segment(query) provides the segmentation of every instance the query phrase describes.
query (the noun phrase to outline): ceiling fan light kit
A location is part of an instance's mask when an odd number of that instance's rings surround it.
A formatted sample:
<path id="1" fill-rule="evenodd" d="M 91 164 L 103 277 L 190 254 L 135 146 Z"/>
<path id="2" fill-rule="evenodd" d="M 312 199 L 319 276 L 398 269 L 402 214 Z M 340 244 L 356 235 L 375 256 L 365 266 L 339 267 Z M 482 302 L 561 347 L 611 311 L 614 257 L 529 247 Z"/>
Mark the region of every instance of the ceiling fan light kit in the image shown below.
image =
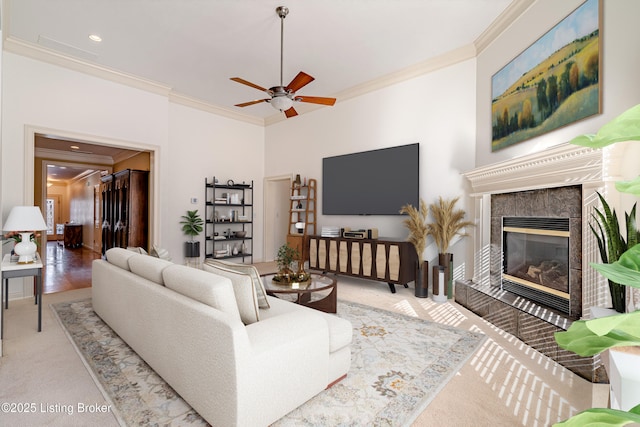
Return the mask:
<path id="1" fill-rule="evenodd" d="M 284 33 L 284 18 L 289 14 L 289 8 L 282 6 L 276 7 L 276 12 L 281 21 L 281 47 L 280 70 L 280 85 L 266 89 L 260 86 L 238 77 L 230 78 L 235 82 L 243 84 L 267 93 L 271 97 L 238 104 L 234 105 L 238 107 L 244 107 L 264 102 L 270 103 L 273 108 L 285 113 L 286 117 L 288 118 L 298 115 L 293 106 L 295 102 L 303 102 L 316 104 L 334 106 L 336 99 L 332 98 L 308 96 L 295 96 L 296 92 L 314 80 L 313 77 L 301 71 L 294 78 L 287 86 L 283 86 L 283 55 Z"/>

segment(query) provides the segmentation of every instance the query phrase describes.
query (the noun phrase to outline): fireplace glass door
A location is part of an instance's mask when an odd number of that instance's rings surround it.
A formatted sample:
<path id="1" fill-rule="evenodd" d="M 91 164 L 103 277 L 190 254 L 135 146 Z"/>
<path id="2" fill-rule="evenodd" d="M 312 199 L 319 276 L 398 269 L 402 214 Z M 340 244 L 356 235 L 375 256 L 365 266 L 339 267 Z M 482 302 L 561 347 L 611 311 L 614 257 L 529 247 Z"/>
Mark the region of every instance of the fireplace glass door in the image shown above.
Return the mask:
<path id="1" fill-rule="evenodd" d="M 568 219 L 532 218 L 503 218 L 503 288 L 536 301 L 564 311 L 568 304 L 570 291 L 569 286 L 569 238 Z"/>

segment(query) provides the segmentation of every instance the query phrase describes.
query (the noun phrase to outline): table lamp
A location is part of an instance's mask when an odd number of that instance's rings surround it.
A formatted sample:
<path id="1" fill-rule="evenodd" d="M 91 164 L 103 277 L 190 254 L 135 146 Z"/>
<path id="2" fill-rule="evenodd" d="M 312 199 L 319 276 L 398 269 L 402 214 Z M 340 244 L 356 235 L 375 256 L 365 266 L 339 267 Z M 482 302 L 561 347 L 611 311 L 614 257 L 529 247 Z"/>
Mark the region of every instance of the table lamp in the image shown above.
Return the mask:
<path id="1" fill-rule="evenodd" d="M 21 241 L 14 246 L 14 251 L 19 257 L 18 263 L 24 264 L 35 262 L 35 254 L 37 250 L 37 245 L 31 241 L 31 235 L 33 231 L 46 230 L 47 226 L 42 215 L 39 207 L 35 206 L 16 206 L 11 209 L 10 213 L 2 228 L 6 231 L 13 231 L 21 233 Z"/>

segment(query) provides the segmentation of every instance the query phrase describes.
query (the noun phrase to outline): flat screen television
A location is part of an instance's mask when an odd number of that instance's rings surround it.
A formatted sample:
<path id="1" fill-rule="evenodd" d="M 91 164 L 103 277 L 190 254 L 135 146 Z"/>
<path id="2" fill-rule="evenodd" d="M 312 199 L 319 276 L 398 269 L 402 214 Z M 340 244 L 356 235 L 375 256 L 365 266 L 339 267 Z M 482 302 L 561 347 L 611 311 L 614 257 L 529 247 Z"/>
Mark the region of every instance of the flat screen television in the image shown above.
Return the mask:
<path id="1" fill-rule="evenodd" d="M 324 215 L 399 215 L 399 211 L 403 205 L 408 204 L 419 207 L 419 143 L 323 158 L 322 173 L 322 211 Z"/>

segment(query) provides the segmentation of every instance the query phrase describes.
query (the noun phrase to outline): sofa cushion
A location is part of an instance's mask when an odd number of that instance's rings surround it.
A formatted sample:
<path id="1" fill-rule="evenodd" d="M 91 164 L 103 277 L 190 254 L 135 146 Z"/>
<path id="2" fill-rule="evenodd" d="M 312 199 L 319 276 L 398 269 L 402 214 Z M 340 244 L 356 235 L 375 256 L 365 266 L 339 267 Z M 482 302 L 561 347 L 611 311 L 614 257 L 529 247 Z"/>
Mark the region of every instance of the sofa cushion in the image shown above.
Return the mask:
<path id="1" fill-rule="evenodd" d="M 188 297 L 203 303 L 226 313 L 235 319 L 241 321 L 240 313 L 237 306 L 231 281 L 227 278 L 209 273 L 205 271 L 181 265 L 173 264 L 163 270 L 164 282 L 166 287 Z"/>
<path id="2" fill-rule="evenodd" d="M 231 280 L 237 305 L 242 321 L 246 325 L 259 321 L 259 308 L 256 294 L 256 290 L 251 276 L 217 265 L 210 265 L 206 263 L 202 266 L 205 271 L 225 277 Z"/>
<path id="3" fill-rule="evenodd" d="M 168 266 L 173 265 L 171 262 L 145 255 L 138 254 L 134 254 L 128 259 L 130 271 L 146 279 L 164 286 L 164 282 L 162 272 Z"/>
<path id="4" fill-rule="evenodd" d="M 329 352 L 332 353 L 350 345 L 353 338 L 353 327 L 350 322 L 334 314 L 322 312 L 314 309 L 282 300 L 276 297 L 269 297 L 271 307 L 270 310 L 261 310 L 260 315 L 262 319 L 266 319 L 274 317 L 280 316 L 293 310 L 311 311 L 324 318 L 327 323 L 329 332 Z"/>
<path id="5" fill-rule="evenodd" d="M 269 308 L 269 304 L 264 286 L 256 267 L 252 265 L 236 263 L 219 260 L 207 260 L 206 264 L 212 265 L 216 265 L 248 275 L 252 278 L 256 293 L 259 307 L 263 309 Z"/>
<path id="6" fill-rule="evenodd" d="M 136 253 L 119 247 L 113 247 L 115 248 L 108 249 L 105 254 L 108 262 L 116 266 L 125 270 L 130 271 L 130 268 L 128 262 L 129 258 L 137 254 Z"/>

